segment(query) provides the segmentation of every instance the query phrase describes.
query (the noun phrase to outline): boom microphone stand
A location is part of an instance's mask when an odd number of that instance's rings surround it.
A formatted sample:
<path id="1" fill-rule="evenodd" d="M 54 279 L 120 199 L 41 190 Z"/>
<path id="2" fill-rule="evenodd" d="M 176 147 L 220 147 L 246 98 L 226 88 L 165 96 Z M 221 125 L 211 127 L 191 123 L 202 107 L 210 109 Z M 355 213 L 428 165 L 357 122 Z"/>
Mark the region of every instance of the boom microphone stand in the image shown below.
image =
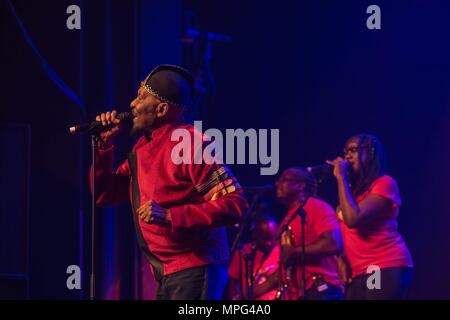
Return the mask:
<path id="1" fill-rule="evenodd" d="M 95 135 L 91 135 L 91 143 L 92 165 L 92 193 L 91 214 L 91 263 L 90 286 L 90 300 L 95 300 L 96 296 L 95 295 L 95 228 L 96 206 L 96 178 L 95 180 L 96 174 L 96 150 L 98 146 L 98 137 Z"/>
<path id="2" fill-rule="evenodd" d="M 286 232 L 288 228 L 291 223 L 295 218 L 295 217 L 299 216 L 301 220 L 302 231 L 301 242 L 302 242 L 301 247 L 301 261 L 302 273 L 301 290 L 303 299 L 305 299 L 306 290 L 306 278 L 305 265 L 306 267 L 305 258 L 305 231 L 306 217 L 307 213 L 304 209 L 304 207 L 307 202 L 308 198 L 307 197 L 301 206 L 290 218 L 283 226 L 277 235 L 276 240 L 279 240 L 284 232 Z"/>
<path id="3" fill-rule="evenodd" d="M 260 197 L 258 194 L 254 194 L 251 204 L 246 214 L 244 222 L 240 224 L 239 230 L 233 242 L 231 249 L 231 257 L 233 257 L 240 242 L 245 229 L 250 223 L 254 218 L 257 212 L 258 211 L 254 209 Z M 253 275 L 254 255 L 252 249 L 252 254 L 244 256 L 246 271 L 246 281 L 248 296 L 248 300 L 252 300 L 254 279 L 253 280 Z M 241 251 L 240 257 L 242 257 L 242 248 Z M 243 292 L 241 289 L 241 295 Z M 249 271 L 248 269 L 251 267 Z"/>

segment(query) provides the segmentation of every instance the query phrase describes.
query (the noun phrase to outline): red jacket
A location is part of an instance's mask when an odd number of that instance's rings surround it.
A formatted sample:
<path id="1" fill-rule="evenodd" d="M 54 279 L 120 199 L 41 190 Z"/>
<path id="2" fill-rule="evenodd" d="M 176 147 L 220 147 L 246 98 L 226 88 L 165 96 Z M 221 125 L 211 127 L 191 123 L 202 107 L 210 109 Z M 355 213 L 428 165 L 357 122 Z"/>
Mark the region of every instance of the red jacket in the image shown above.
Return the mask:
<path id="1" fill-rule="evenodd" d="M 228 262 L 229 252 L 225 226 L 238 223 L 248 204 L 242 194 L 243 190 L 225 165 L 214 164 L 174 164 L 171 158 L 172 148 L 180 142 L 171 140 L 171 133 L 178 128 L 184 128 L 190 133 L 193 141 L 194 134 L 200 134 L 193 126 L 171 123 L 154 130 L 150 139 L 144 136 L 140 138 L 133 148 L 132 154 L 135 155 L 137 172 L 133 170 L 132 160 L 124 161 L 115 172 L 112 171 L 113 157 L 113 148 L 97 151 L 96 181 L 97 205 L 109 205 L 124 201 L 138 195 L 138 199 L 134 206 L 134 210 L 150 200 L 155 200 L 160 206 L 170 209 L 172 222 L 167 225 L 145 223 L 134 214 L 136 229 L 141 248 L 144 252 L 148 250 L 163 264 L 163 273 L 166 275 L 189 268 L 208 264 Z M 133 192 L 133 175 L 137 176 L 134 195 Z"/>

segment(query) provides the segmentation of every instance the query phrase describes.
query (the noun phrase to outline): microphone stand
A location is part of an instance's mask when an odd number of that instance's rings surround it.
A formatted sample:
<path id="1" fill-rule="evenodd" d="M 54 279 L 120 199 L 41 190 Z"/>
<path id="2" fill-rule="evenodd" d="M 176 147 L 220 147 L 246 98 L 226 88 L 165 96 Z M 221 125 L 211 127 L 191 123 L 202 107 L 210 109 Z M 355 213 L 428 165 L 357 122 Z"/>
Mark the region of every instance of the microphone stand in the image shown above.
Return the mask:
<path id="1" fill-rule="evenodd" d="M 255 209 L 256 204 L 259 200 L 259 195 L 255 194 L 252 199 L 251 204 L 247 212 L 244 222 L 240 224 L 240 227 L 231 247 L 231 252 L 230 256 L 233 257 L 238 247 L 245 229 L 254 218 L 257 212 Z M 244 256 L 246 271 L 246 281 L 248 296 L 248 300 L 252 300 L 253 290 L 253 285 L 254 281 L 253 276 L 254 254 L 252 249 L 252 254 Z M 251 269 L 249 273 L 248 271 L 249 265 L 251 265 Z M 242 257 L 242 247 L 241 252 L 240 257 Z M 241 289 L 241 296 L 243 293 Z"/>
<path id="2" fill-rule="evenodd" d="M 98 146 L 98 137 L 94 135 L 91 135 L 92 169 L 92 188 L 91 219 L 91 263 L 90 286 L 90 300 L 95 300 L 96 296 L 95 295 L 95 234 L 96 200 L 96 150 Z"/>
<path id="3" fill-rule="evenodd" d="M 245 254 L 244 257 L 246 270 L 245 271 L 246 276 L 247 294 L 247 300 L 253 300 L 254 279 L 253 273 L 254 267 L 255 252 L 255 248 L 254 244 L 252 244 L 251 253 Z"/>
<path id="4" fill-rule="evenodd" d="M 297 215 L 301 218 L 302 237 L 301 235 L 302 241 L 302 246 L 301 244 L 302 250 L 301 260 L 302 274 L 302 282 L 301 289 L 302 295 L 304 300 L 306 300 L 306 276 L 305 265 L 306 267 L 305 258 L 305 231 L 306 217 L 307 213 L 306 212 L 303 208 L 303 206 L 297 211 Z"/>
<path id="5" fill-rule="evenodd" d="M 290 218 L 283 226 L 275 239 L 278 241 L 283 233 L 286 232 L 289 226 L 296 216 L 299 216 L 301 220 L 301 228 L 302 232 L 301 239 L 302 244 L 301 245 L 301 261 L 302 273 L 301 290 L 303 298 L 305 300 L 306 290 L 306 278 L 305 265 L 306 267 L 305 258 L 305 230 L 306 218 L 307 212 L 303 209 L 309 199 L 307 197 L 301 206 Z"/>

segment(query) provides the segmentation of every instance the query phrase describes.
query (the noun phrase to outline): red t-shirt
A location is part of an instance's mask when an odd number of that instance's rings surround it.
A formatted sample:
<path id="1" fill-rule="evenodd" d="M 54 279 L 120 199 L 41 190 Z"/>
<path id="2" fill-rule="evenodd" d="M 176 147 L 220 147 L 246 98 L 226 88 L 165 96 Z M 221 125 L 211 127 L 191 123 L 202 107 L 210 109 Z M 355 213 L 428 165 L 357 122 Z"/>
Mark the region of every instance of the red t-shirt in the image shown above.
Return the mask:
<path id="1" fill-rule="evenodd" d="M 375 180 L 367 191 L 358 197 L 355 202 L 359 203 L 370 194 L 379 195 L 392 201 L 392 206 L 385 212 L 373 219 L 354 229 L 348 228 L 342 220 L 341 212 L 338 212 L 345 251 L 352 269 L 352 278 L 367 273 L 367 268 L 371 265 L 377 266 L 381 269 L 391 267 L 413 267 L 412 259 L 409 251 L 398 230 L 397 218 L 399 213 L 399 208 L 401 201 L 396 181 L 390 176 L 384 175 Z"/>
<path id="2" fill-rule="evenodd" d="M 303 209 L 307 212 L 306 216 L 305 233 L 305 247 L 317 241 L 320 235 L 326 232 L 339 229 L 339 224 L 333 208 L 325 202 L 317 198 L 310 197 L 307 201 Z M 323 275 L 323 279 L 330 284 L 343 288 L 343 284 L 338 275 L 337 268 L 337 257 L 334 255 L 319 258 L 307 257 L 305 271 L 307 281 L 306 284 L 306 291 L 315 283 L 312 277 L 315 273 Z M 297 248 L 301 246 L 302 231 L 301 220 L 298 215 L 290 224 L 293 234 L 294 244 Z M 280 229 L 285 224 L 298 209 L 298 207 L 293 207 L 288 213 L 280 225 Z M 296 277 L 298 284 L 298 288 L 301 288 L 302 274 L 302 269 L 300 265 L 296 269 Z"/>
<path id="3" fill-rule="evenodd" d="M 254 285 L 262 284 L 267 280 L 266 276 L 273 274 L 278 269 L 279 259 L 279 247 L 277 244 L 272 250 L 265 260 L 263 260 L 264 256 L 263 252 L 259 250 L 255 250 L 254 268 L 253 269 Z M 252 243 L 248 243 L 243 246 L 242 252 L 237 251 L 232 258 L 228 271 L 229 277 L 242 282 L 242 286 L 245 291 L 246 285 L 246 273 L 244 255 L 251 252 Z M 265 294 L 255 298 L 255 300 L 274 300 L 276 296 L 277 288 Z"/>

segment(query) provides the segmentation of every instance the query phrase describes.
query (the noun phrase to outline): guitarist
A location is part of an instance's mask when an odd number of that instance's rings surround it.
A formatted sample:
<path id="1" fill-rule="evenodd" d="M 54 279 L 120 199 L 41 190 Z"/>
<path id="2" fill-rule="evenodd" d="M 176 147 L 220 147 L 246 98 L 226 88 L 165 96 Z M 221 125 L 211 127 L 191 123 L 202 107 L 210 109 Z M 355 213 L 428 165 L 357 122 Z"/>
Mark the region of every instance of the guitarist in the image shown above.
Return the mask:
<path id="1" fill-rule="evenodd" d="M 295 278 L 294 283 L 284 290 L 288 292 L 288 299 L 338 300 L 343 298 L 343 284 L 338 275 L 337 268 L 337 255 L 341 251 L 342 243 L 338 221 L 333 209 L 330 205 L 316 197 L 317 183 L 313 175 L 302 168 L 289 168 L 283 172 L 276 182 L 276 195 L 278 200 L 287 207 L 288 212 L 280 225 L 280 230 L 289 222 L 290 231 L 284 233 L 281 237 L 281 247 L 280 252 L 281 262 L 284 268 L 293 267 L 295 271 L 291 278 Z M 304 203 L 303 208 L 306 212 L 305 237 L 305 251 L 303 256 L 301 243 L 302 235 L 301 221 L 299 216 L 293 218 L 297 211 Z M 306 276 L 305 295 L 301 293 L 302 283 L 302 276 L 301 259 L 305 259 L 305 272 Z M 285 280 L 283 276 L 281 281 Z"/>

